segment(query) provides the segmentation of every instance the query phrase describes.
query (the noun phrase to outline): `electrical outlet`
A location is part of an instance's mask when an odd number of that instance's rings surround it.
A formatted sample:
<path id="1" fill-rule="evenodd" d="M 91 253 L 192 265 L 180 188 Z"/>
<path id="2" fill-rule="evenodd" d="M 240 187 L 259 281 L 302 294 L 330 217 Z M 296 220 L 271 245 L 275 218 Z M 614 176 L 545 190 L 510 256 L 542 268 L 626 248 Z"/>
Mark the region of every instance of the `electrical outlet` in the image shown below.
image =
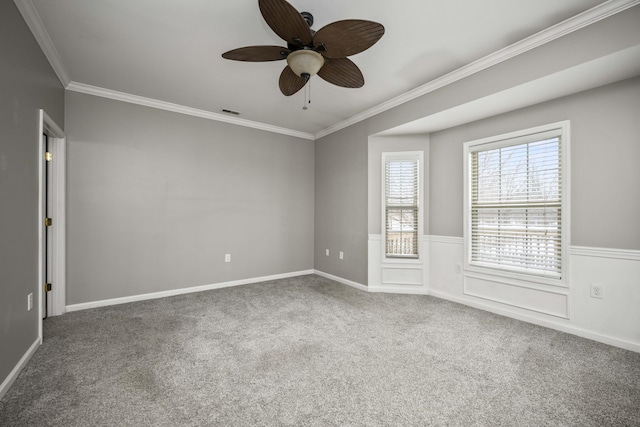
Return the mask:
<path id="1" fill-rule="evenodd" d="M 603 299 L 603 289 L 602 285 L 595 284 L 591 284 L 590 296 L 593 298 Z"/>
<path id="2" fill-rule="evenodd" d="M 231 261 L 231 254 L 225 254 L 225 263 L 230 263 Z"/>
<path id="3" fill-rule="evenodd" d="M 456 263 L 455 268 L 456 273 L 458 274 L 462 274 L 462 265 L 460 263 Z"/>
<path id="4" fill-rule="evenodd" d="M 326 255 L 327 257 L 331 254 L 330 253 L 329 249 L 326 249 Z"/>
<path id="5" fill-rule="evenodd" d="M 339 253 L 339 259 L 342 260 L 344 259 L 344 254 L 341 250 Z"/>
<path id="6" fill-rule="evenodd" d="M 32 310 L 33 306 L 33 293 L 29 293 L 28 296 L 28 303 L 27 307 L 28 311 Z"/>

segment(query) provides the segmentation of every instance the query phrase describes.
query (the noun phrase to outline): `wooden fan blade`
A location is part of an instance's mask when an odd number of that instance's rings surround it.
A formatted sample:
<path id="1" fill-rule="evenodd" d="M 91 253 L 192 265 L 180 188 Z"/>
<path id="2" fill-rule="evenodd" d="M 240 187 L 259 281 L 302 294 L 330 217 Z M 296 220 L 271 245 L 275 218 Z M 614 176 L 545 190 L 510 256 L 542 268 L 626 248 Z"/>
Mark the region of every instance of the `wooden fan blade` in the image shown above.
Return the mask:
<path id="1" fill-rule="evenodd" d="M 229 51 L 222 54 L 223 58 L 232 60 L 254 62 L 260 62 L 281 60 L 286 58 L 291 51 L 286 48 L 278 46 L 248 46 Z"/>
<path id="2" fill-rule="evenodd" d="M 279 86 L 282 93 L 286 96 L 290 96 L 294 94 L 304 87 L 307 81 L 303 78 L 295 74 L 287 64 L 280 76 L 279 82 Z"/>
<path id="3" fill-rule="evenodd" d="M 358 88 L 364 86 L 364 78 L 360 70 L 357 65 L 347 58 L 326 58 L 324 64 L 317 74 L 326 81 L 335 85 L 348 88 Z"/>
<path id="4" fill-rule="evenodd" d="M 285 0 L 259 0 L 259 8 L 266 22 L 273 31 L 280 37 L 288 43 L 301 46 L 311 44 L 313 39 L 311 33 L 309 25 L 298 11 Z"/>
<path id="5" fill-rule="evenodd" d="M 313 44 L 316 46 L 324 44 L 326 50 L 319 53 L 328 58 L 342 58 L 359 53 L 367 49 L 377 42 L 384 34 L 385 30 L 383 25 L 375 22 L 363 20 L 344 20 L 329 24 L 317 31 L 313 38 Z"/>

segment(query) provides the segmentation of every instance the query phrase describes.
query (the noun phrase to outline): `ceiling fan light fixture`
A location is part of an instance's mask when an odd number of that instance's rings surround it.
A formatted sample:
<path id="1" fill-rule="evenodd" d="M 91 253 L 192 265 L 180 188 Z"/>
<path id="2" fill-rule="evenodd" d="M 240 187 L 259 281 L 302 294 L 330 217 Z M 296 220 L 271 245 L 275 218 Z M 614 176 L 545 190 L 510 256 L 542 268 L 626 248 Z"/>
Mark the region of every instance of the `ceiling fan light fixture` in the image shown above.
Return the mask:
<path id="1" fill-rule="evenodd" d="M 324 59 L 322 55 L 312 50 L 302 49 L 290 53 L 287 57 L 287 63 L 294 73 L 299 76 L 307 78 L 317 74 L 320 69 L 324 64 Z"/>

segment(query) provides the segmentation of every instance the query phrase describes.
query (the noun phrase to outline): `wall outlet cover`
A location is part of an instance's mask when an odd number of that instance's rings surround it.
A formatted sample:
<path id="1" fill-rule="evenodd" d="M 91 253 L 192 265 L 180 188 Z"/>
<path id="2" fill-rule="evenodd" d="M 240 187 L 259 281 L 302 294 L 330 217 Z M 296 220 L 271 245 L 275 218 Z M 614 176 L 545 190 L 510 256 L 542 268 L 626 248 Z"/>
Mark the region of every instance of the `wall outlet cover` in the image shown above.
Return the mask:
<path id="1" fill-rule="evenodd" d="M 593 298 L 603 299 L 603 286 L 601 285 L 595 284 L 591 284 L 590 295 Z"/>

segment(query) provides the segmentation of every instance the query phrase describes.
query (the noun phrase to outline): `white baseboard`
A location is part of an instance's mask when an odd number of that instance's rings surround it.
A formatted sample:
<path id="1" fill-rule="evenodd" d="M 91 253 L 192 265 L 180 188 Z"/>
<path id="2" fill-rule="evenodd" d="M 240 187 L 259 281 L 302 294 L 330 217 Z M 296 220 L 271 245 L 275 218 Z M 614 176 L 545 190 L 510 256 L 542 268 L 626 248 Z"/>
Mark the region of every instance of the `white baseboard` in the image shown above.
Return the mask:
<path id="1" fill-rule="evenodd" d="M 640 345 L 636 343 L 591 331 L 549 319 L 542 319 L 506 309 L 493 306 L 482 302 L 453 295 L 424 287 L 395 285 L 368 286 L 318 270 L 305 270 L 296 272 L 225 282 L 213 284 L 165 291 L 97 301 L 70 305 L 65 308 L 67 312 L 159 298 L 223 288 L 299 276 L 313 274 L 318 275 L 365 292 L 377 292 L 403 294 L 428 295 L 491 312 L 508 317 L 557 330 L 632 351 L 640 353 Z M 38 346 L 34 344 L 0 388 L 0 397 L 13 381 L 12 375 L 17 375 Z"/>
<path id="2" fill-rule="evenodd" d="M 640 345 L 632 342 L 591 331 L 581 328 L 561 323 L 552 319 L 542 319 L 506 309 L 493 306 L 482 302 L 455 296 L 439 291 L 429 290 L 425 288 L 406 286 L 367 286 L 320 271 L 316 270 L 313 272 L 318 275 L 355 288 L 367 292 L 379 292 L 401 294 L 428 295 L 438 298 L 447 300 L 515 319 L 575 335 L 605 344 L 640 353 Z"/>
<path id="3" fill-rule="evenodd" d="M 75 304 L 66 306 L 66 311 L 69 312 L 101 307 L 140 301 L 162 298 L 179 295 L 229 287 L 294 277 L 305 275 L 314 274 L 315 270 L 304 270 L 302 271 L 252 278 L 206 285 L 177 289 L 137 295 L 97 301 Z"/>
<path id="4" fill-rule="evenodd" d="M 446 293 L 431 290 L 430 295 L 434 297 L 450 301 L 515 319 L 575 335 L 613 346 L 640 353 L 640 345 L 634 343 L 589 331 L 583 329 L 553 321 L 552 319 L 545 320 L 504 309 L 498 308 L 478 301 L 474 301 L 450 295 Z"/>
<path id="5" fill-rule="evenodd" d="M 0 401 L 17 378 L 20 373 L 35 353 L 41 344 L 41 339 L 39 336 L 22 357 L 14 368 L 5 379 L 0 386 Z"/>
<path id="6" fill-rule="evenodd" d="M 382 293 L 405 294 L 418 295 L 428 295 L 429 293 L 428 289 L 422 286 L 395 285 L 383 285 L 379 286 L 369 286 L 367 289 L 369 292 Z"/>
<path id="7" fill-rule="evenodd" d="M 369 290 L 367 286 L 356 282 L 326 273 L 318 270 L 313 270 L 314 274 L 327 278 L 346 285 L 363 291 L 367 291 Z"/>

